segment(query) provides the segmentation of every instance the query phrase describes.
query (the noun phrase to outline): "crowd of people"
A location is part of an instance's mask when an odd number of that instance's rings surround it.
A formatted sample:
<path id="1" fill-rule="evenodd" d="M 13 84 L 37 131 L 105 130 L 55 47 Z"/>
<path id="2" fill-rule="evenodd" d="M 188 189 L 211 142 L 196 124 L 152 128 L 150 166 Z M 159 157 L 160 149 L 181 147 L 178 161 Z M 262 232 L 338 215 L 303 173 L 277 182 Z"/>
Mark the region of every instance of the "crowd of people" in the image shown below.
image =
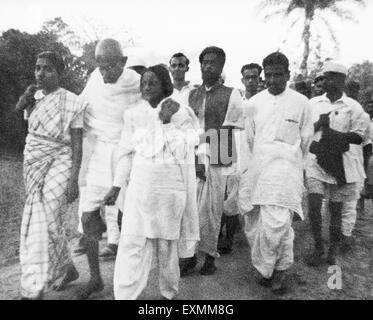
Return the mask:
<path id="1" fill-rule="evenodd" d="M 373 193 L 370 160 L 372 140 L 373 95 L 362 106 L 357 100 L 357 83 L 346 83 L 348 69 L 334 60 L 326 61 L 320 74 L 312 82 L 300 81 L 290 85 L 289 59 L 280 52 L 271 53 L 260 63 L 248 63 L 241 68 L 243 90 L 226 86 L 223 73 L 226 57 L 223 49 L 213 46 L 205 48 L 199 56 L 202 84 L 198 86 L 186 80 L 190 60 L 181 52 L 170 57 L 169 65 L 128 64 L 119 42 L 113 39 L 104 39 L 97 44 L 95 52 L 97 67 L 90 76 L 83 92 L 78 96 L 60 87 L 59 80 L 65 69 L 64 60 L 55 52 L 46 51 L 38 54 L 35 66 L 35 85 L 30 85 L 15 106 L 29 124 L 24 155 L 24 174 L 26 197 L 21 228 L 20 254 L 22 299 L 41 299 L 49 287 L 59 291 L 78 278 L 79 274 L 74 264 L 65 231 L 66 206 L 79 198 L 79 230 L 82 234 L 75 254 L 86 254 L 90 272 L 90 281 L 76 293 L 76 299 L 85 299 L 104 288 L 100 270 L 100 257 L 116 259 L 113 281 L 115 299 L 136 299 L 143 291 L 154 263 L 158 264 L 160 293 L 166 299 L 174 299 L 179 292 L 179 279 L 194 272 L 201 256 L 205 259 L 199 271 L 201 276 L 213 275 L 217 269 L 215 261 L 222 254 L 231 254 L 235 234 L 240 227 L 247 238 L 256 282 L 269 288 L 276 294 L 284 294 L 288 288 L 288 271 L 293 264 L 294 219 L 304 220 L 302 198 L 307 195 L 309 220 L 314 241 L 314 251 L 304 256 L 309 267 L 337 263 L 338 251 L 351 249 L 351 235 L 356 219 L 357 202 L 361 195 L 368 197 Z M 330 213 L 328 250 L 325 250 L 322 235 L 322 208 L 326 202 Z M 100 253 L 99 242 L 107 231 L 107 245 Z"/>

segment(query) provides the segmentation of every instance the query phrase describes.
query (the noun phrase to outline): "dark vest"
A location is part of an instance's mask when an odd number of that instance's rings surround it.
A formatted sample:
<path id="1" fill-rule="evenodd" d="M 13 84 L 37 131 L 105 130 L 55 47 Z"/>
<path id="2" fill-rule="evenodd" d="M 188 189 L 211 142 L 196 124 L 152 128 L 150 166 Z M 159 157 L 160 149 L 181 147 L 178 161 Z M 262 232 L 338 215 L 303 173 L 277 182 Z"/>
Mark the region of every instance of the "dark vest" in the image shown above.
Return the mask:
<path id="1" fill-rule="evenodd" d="M 191 91 L 189 97 L 189 104 L 199 119 L 204 116 L 205 130 L 209 135 L 206 142 L 210 143 L 210 148 L 211 154 L 210 161 L 212 165 L 224 166 L 232 164 L 232 162 L 236 162 L 236 151 L 234 147 L 232 127 L 223 127 L 224 122 L 233 88 L 227 87 L 223 85 L 217 84 L 207 91 L 203 85 Z M 203 102 L 206 97 L 205 110 L 204 115 L 202 113 Z"/>

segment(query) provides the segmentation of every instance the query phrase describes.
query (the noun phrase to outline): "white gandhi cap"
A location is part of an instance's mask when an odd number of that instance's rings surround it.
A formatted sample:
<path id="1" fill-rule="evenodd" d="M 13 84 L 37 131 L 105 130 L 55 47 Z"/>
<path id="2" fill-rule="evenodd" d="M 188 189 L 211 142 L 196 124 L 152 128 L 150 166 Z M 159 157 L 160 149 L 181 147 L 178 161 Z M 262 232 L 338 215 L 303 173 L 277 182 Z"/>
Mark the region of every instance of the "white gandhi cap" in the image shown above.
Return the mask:
<path id="1" fill-rule="evenodd" d="M 343 65 L 337 62 L 333 61 L 326 61 L 323 68 L 323 73 L 330 72 L 340 73 L 345 75 L 347 76 L 348 71 L 346 67 Z"/>

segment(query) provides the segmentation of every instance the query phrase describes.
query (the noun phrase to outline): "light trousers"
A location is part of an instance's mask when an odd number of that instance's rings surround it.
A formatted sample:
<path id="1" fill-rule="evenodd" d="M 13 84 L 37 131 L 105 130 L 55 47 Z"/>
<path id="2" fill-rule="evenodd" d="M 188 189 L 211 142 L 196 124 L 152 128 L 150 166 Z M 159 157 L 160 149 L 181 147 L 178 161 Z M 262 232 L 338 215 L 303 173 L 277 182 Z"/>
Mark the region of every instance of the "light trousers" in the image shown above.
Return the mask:
<path id="1" fill-rule="evenodd" d="M 180 275 L 178 253 L 178 240 L 151 239 L 140 236 L 131 236 L 123 234 L 120 240 L 115 264 L 114 277 L 114 295 L 116 300 L 136 300 L 145 288 L 147 284 L 150 271 L 154 262 L 158 262 L 159 272 L 159 284 L 161 295 L 168 299 L 173 299 L 178 292 Z"/>
<path id="2" fill-rule="evenodd" d="M 217 250 L 218 240 L 223 212 L 224 206 L 224 197 L 227 180 L 227 176 L 222 174 L 222 167 L 214 166 L 209 166 L 206 181 L 199 181 L 197 188 L 197 198 L 199 215 L 200 233 L 200 241 L 197 249 L 214 257 L 219 257 Z"/>

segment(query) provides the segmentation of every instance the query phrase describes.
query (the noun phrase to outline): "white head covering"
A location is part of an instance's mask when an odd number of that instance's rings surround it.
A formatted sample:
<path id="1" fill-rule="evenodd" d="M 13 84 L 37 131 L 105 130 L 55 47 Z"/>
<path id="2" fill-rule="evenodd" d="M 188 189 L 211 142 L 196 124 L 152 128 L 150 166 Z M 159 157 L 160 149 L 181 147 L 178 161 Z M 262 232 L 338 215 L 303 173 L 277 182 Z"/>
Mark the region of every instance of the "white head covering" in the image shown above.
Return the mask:
<path id="1" fill-rule="evenodd" d="M 335 61 L 334 61 L 328 60 L 330 61 L 326 61 L 323 67 L 323 73 L 330 72 L 334 72 L 343 74 L 347 76 L 348 70 L 344 65 Z"/>
<path id="2" fill-rule="evenodd" d="M 115 83 L 104 83 L 102 76 L 98 68 L 96 68 L 91 75 L 84 90 L 81 95 L 89 104 L 85 112 L 84 119 L 84 127 L 90 135 L 93 135 L 103 141 L 119 141 L 123 125 L 123 115 L 126 110 L 136 106 L 141 99 L 140 88 L 140 76 L 133 70 L 125 68 L 121 75 Z"/>

